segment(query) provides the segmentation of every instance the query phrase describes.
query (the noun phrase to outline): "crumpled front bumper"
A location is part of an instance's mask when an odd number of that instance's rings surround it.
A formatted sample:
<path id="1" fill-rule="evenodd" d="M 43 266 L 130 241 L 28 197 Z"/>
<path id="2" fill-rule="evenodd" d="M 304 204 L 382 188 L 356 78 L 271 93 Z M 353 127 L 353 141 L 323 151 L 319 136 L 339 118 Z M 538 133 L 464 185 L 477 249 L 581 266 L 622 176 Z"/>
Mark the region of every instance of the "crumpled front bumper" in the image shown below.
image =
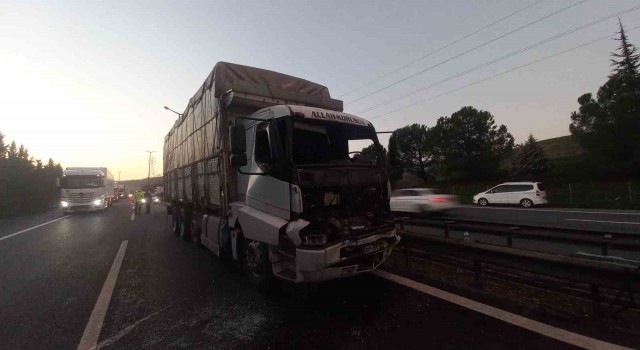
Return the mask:
<path id="1" fill-rule="evenodd" d="M 395 229 L 389 231 L 369 236 L 356 240 L 346 240 L 332 246 L 321 249 L 296 249 L 296 283 L 305 282 L 316 282 L 353 276 L 362 273 L 373 271 L 385 261 L 391 254 L 393 249 L 401 239 Z M 363 253 L 364 247 L 377 245 L 388 244 L 384 249 L 373 253 Z"/>

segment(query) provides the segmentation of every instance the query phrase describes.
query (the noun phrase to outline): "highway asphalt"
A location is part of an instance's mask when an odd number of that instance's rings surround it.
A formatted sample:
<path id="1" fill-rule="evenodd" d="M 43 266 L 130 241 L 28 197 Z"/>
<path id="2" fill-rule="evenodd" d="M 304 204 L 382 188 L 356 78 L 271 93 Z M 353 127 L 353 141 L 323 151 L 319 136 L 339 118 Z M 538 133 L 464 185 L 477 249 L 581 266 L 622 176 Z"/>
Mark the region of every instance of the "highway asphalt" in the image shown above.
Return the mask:
<path id="1" fill-rule="evenodd" d="M 276 292 L 265 293 L 254 290 L 236 270 L 223 267 L 211 253 L 170 233 L 168 216 L 162 206 L 154 206 L 152 213 L 132 218 L 129 204 L 120 201 L 103 213 L 85 213 L 62 217 L 56 210 L 36 216 L 0 220 L 0 347 L 10 349 L 76 349 L 85 334 L 105 296 L 104 292 L 113 273 L 112 266 L 127 242 L 112 292 L 107 299 L 106 315 L 97 328 L 97 347 L 110 349 L 291 348 L 320 349 L 565 349 L 574 348 L 566 344 L 372 275 L 304 287 L 284 285 Z"/>
<path id="2" fill-rule="evenodd" d="M 462 206 L 438 215 L 445 218 L 463 220 L 472 220 L 504 223 L 516 225 L 525 225 L 570 228 L 601 231 L 627 233 L 640 233 L 640 211 L 622 210 L 598 210 L 554 208 L 544 207 L 527 209 L 518 207 L 496 206 L 483 207 L 475 206 Z"/>

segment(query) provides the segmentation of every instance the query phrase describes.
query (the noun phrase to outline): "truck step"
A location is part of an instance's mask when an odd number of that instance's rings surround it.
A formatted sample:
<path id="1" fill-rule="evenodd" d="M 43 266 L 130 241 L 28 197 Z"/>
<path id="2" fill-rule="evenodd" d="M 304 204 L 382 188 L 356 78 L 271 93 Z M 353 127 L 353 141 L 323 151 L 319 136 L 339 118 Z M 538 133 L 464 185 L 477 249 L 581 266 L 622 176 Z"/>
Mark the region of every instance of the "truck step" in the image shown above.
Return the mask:
<path id="1" fill-rule="evenodd" d="M 276 273 L 279 277 L 289 280 L 294 281 L 296 280 L 297 276 L 295 272 L 289 269 L 285 269 Z"/>

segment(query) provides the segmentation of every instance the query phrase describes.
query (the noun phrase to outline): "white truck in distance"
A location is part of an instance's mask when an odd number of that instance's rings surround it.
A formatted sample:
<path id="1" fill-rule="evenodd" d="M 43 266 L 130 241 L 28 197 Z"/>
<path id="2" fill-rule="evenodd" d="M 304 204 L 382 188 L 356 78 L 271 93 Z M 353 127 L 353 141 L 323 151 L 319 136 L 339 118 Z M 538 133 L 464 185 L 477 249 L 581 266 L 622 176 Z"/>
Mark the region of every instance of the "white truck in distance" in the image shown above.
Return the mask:
<path id="1" fill-rule="evenodd" d="M 164 167 L 165 199 L 172 212 L 174 233 L 200 242 L 224 260 L 238 260 L 253 282 L 261 283 L 274 277 L 294 282 L 312 282 L 347 277 L 374 270 L 388 257 L 399 240 L 389 207 L 389 184 L 382 154 L 376 162 L 367 161 L 358 155 L 364 141 L 377 145 L 378 141 L 374 126 L 364 119 L 342 112 L 343 101 L 332 99 L 326 87 L 306 80 L 262 69 L 220 62 L 214 68 L 165 138 L 164 151 Z"/>
<path id="2" fill-rule="evenodd" d="M 69 167 L 64 170 L 62 177 L 58 179 L 60 190 L 60 207 L 64 213 L 70 213 L 76 211 L 88 211 L 105 210 L 112 202 L 114 198 L 114 179 L 112 175 L 106 167 Z"/>
<path id="3" fill-rule="evenodd" d="M 126 186 L 123 184 L 116 184 L 114 188 L 114 201 L 116 201 L 120 199 L 124 199 L 127 198 Z"/>

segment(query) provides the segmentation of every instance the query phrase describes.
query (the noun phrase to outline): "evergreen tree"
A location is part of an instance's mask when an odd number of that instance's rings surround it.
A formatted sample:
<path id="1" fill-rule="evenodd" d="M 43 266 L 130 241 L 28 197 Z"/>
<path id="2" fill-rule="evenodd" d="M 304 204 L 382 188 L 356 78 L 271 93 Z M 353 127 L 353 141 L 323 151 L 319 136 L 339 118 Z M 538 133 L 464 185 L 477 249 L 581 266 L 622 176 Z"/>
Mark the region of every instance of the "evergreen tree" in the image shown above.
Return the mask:
<path id="1" fill-rule="evenodd" d="M 639 58 L 636 47 L 630 43 L 621 23 L 619 37 L 620 45 L 617 52 L 612 53 L 612 58 L 613 71 L 607 82 L 600 87 L 595 99 L 590 93 L 584 94 L 578 98 L 579 110 L 572 113 L 571 118 L 570 131 L 574 140 L 591 153 L 599 162 L 618 162 L 617 169 L 626 163 L 632 169 L 640 164 L 640 108 L 640 77 L 638 73 Z"/>
<path id="2" fill-rule="evenodd" d="M 421 125 L 417 123 L 400 128 L 394 131 L 395 141 L 397 148 L 397 155 L 402 164 L 403 168 L 413 173 L 421 178 L 425 183 L 429 178 L 434 177 L 433 169 L 434 161 L 432 150 L 434 148 L 430 146 L 429 130 L 425 125 Z"/>
<path id="3" fill-rule="evenodd" d="M 376 164 L 380 164 L 387 165 L 385 160 L 387 159 L 387 151 L 382 145 L 378 144 L 372 144 L 362 149 L 361 156 L 363 160 L 369 163 Z"/>
<path id="4" fill-rule="evenodd" d="M 7 155 L 8 158 L 11 159 L 17 159 L 18 157 L 18 153 L 17 146 L 14 140 L 12 142 L 8 148 Z"/>
<path id="5" fill-rule="evenodd" d="M 479 110 L 471 106 L 467 106 L 454 113 L 449 117 L 442 117 L 438 119 L 436 126 L 432 128 L 434 152 L 436 153 L 438 163 L 441 173 L 453 179 L 467 179 L 488 178 L 494 176 L 499 172 L 500 164 L 511 154 L 514 144 L 513 136 L 508 132 L 506 125 L 497 125 L 491 112 Z"/>
<path id="6" fill-rule="evenodd" d="M 613 68 L 613 73 L 610 77 L 617 75 L 628 76 L 637 76 L 640 60 L 640 56 L 637 52 L 637 48 L 632 44 L 630 43 L 620 20 L 619 21 L 619 38 L 615 40 L 620 42 L 617 52 L 612 53 L 613 58 L 610 60 Z"/>
<path id="7" fill-rule="evenodd" d="M 538 141 L 531 134 L 526 142 L 520 147 L 519 147 L 515 153 L 513 163 L 514 161 L 513 176 L 516 178 L 521 179 L 536 180 L 536 177 L 542 176 L 549 172 L 552 166 L 550 161 L 541 146 L 536 142 Z"/>
<path id="8" fill-rule="evenodd" d="M 7 148 L 7 146 L 4 141 L 4 135 L 1 131 L 0 133 L 0 160 L 6 158 Z"/>
<path id="9" fill-rule="evenodd" d="M 36 162 L 36 170 L 39 171 L 43 170 L 43 164 L 41 160 L 39 159 L 37 159 Z"/>
<path id="10" fill-rule="evenodd" d="M 25 160 L 27 160 L 29 159 L 29 155 L 28 151 L 23 144 L 21 144 L 18 151 L 18 158 Z"/>

